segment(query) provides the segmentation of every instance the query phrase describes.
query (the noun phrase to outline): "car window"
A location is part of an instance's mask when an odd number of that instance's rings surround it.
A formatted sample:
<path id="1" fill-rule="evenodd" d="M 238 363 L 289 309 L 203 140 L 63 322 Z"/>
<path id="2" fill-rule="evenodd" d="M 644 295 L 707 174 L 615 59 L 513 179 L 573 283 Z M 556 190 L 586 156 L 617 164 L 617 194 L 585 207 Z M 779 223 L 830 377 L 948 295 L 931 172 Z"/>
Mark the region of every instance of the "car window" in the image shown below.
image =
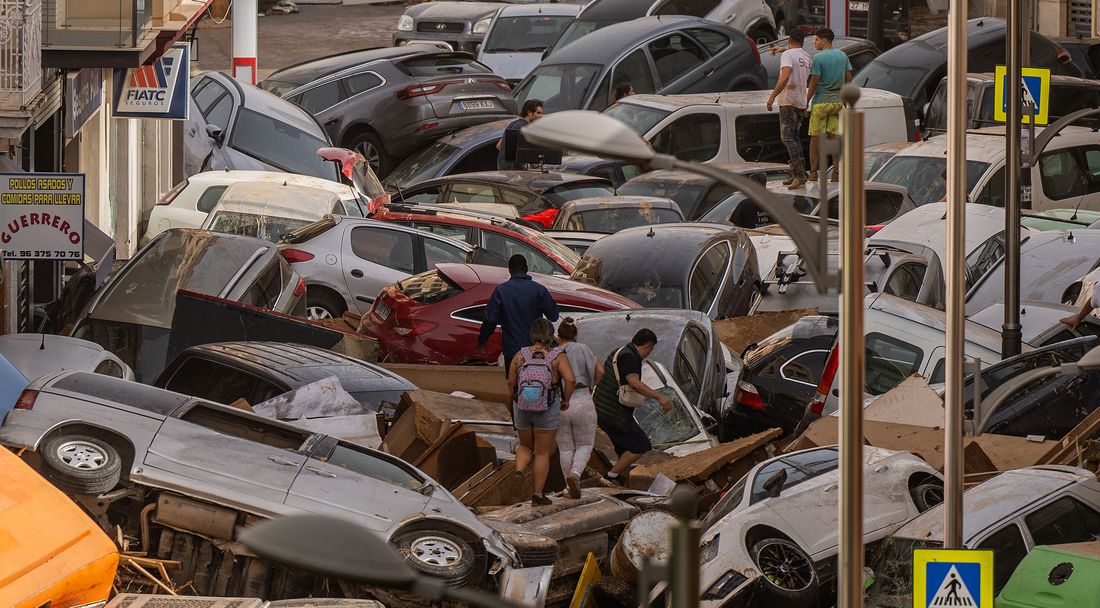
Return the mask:
<path id="1" fill-rule="evenodd" d="M 553 45 L 564 29 L 572 22 L 573 18 L 567 15 L 539 15 L 509 16 L 498 16 L 483 44 L 483 53 L 499 53 L 540 52 Z"/>
<path id="2" fill-rule="evenodd" d="M 604 113 L 623 122 L 640 135 L 644 135 L 658 123 L 672 113 L 668 110 L 649 107 L 632 103 L 618 103 L 607 109 Z"/>
<path id="3" fill-rule="evenodd" d="M 612 87 L 625 83 L 629 83 L 637 94 L 654 93 L 656 89 L 650 63 L 643 50 L 639 48 L 621 60 L 613 69 L 613 78 Z"/>
<path id="4" fill-rule="evenodd" d="M 495 146 L 496 140 L 489 143 L 484 144 L 475 148 L 464 156 L 448 172 L 448 174 L 457 174 L 481 171 L 495 170 L 498 151 Z"/>
<path id="5" fill-rule="evenodd" d="M 1035 545 L 1050 545 L 1094 541 L 1100 537 L 1100 513 L 1071 496 L 1064 496 L 1024 517 L 1026 525 Z"/>
<path id="6" fill-rule="evenodd" d="M 724 242 L 712 246 L 704 254 L 692 272 L 689 285 L 690 308 L 705 313 L 710 309 L 728 265 L 730 255 L 728 246 Z"/>
<path id="7" fill-rule="evenodd" d="M 200 196 L 196 204 L 196 209 L 201 212 L 205 213 L 209 213 L 220 199 L 223 193 L 229 187 L 226 185 L 220 185 L 218 186 L 212 186 L 206 189 Z"/>
<path id="8" fill-rule="evenodd" d="M 124 377 L 125 372 L 121 365 L 115 361 L 110 359 L 105 359 L 96 366 L 94 373 L 119 378 Z"/>
<path id="9" fill-rule="evenodd" d="M 465 262 L 466 256 L 466 252 L 451 244 L 432 238 L 424 238 L 424 253 L 426 265 L 426 269 L 434 269 L 438 263 L 461 263 Z"/>
<path id="10" fill-rule="evenodd" d="M 1097 190 L 1096 184 L 1100 179 L 1100 148 L 1094 147 L 1083 148 L 1086 171 L 1090 181 L 1090 193 Z"/>
<path id="11" fill-rule="evenodd" d="M 544 111 L 548 113 L 556 111 L 582 108 L 595 79 L 602 71 L 602 66 L 586 64 L 560 64 L 556 65 L 544 65 L 536 68 L 524 83 L 514 94 L 517 105 L 521 107 L 527 99 L 542 99 L 544 103 Z M 642 92 L 635 86 L 636 92 Z M 651 86 L 648 92 L 653 92 Z"/>
<path id="12" fill-rule="evenodd" d="M 519 210 L 525 209 L 528 205 L 532 203 L 532 197 L 525 193 L 508 188 L 502 188 L 497 191 L 500 196 L 500 202 L 514 207 Z"/>
<path id="13" fill-rule="evenodd" d="M 405 225 L 410 225 L 416 229 L 469 243 L 473 243 L 473 229 L 465 226 L 425 222 L 417 222 L 412 224 L 402 223 Z"/>
<path id="14" fill-rule="evenodd" d="M 994 174 L 986 184 L 977 198 L 973 201 L 974 203 L 1000 207 L 1004 207 L 1005 203 L 1005 168 L 1001 167 Z"/>
<path id="15" fill-rule="evenodd" d="M 192 356 L 179 366 L 165 385 L 165 389 L 227 405 L 244 398 L 250 404 L 256 404 L 285 392 L 281 387 L 248 373 L 199 357 Z"/>
<path id="16" fill-rule="evenodd" d="M 367 72 L 350 76 L 341 80 L 347 90 L 347 94 L 350 96 L 372 89 L 383 84 L 383 80 L 377 75 L 371 72 Z"/>
<path id="17" fill-rule="evenodd" d="M 803 352 L 788 360 L 779 370 L 780 376 L 784 379 L 815 388 L 820 378 L 829 354 L 829 350 L 812 350 Z"/>
<path id="18" fill-rule="evenodd" d="M 422 486 L 421 480 L 409 470 L 361 447 L 340 441 L 326 461 L 331 465 L 337 466 L 359 474 L 388 482 L 409 489 L 416 490 Z"/>
<path id="19" fill-rule="evenodd" d="M 559 268 L 548 257 L 533 247 L 517 239 L 499 233 L 486 231 L 482 233 L 483 248 L 505 259 L 509 259 L 514 254 L 523 254 L 528 262 L 530 271 L 545 274 L 552 274 Z"/>
<path id="20" fill-rule="evenodd" d="M 676 358 L 673 368 L 673 376 L 690 402 L 698 407 L 704 405 L 698 403 L 702 388 L 702 380 L 705 370 L 707 351 L 705 337 L 700 329 L 690 325 L 683 334 L 676 352 Z"/>
<path id="21" fill-rule="evenodd" d="M 327 83 L 316 86 L 304 92 L 296 103 L 301 107 L 312 114 L 316 114 L 333 106 L 343 99 L 341 88 L 338 81 L 332 81 Z"/>
<path id="22" fill-rule="evenodd" d="M 193 99 L 196 105 L 204 117 L 206 118 L 212 106 L 224 96 L 229 96 L 229 90 L 211 78 L 207 78 L 204 80 L 207 84 L 196 89 L 193 93 Z"/>
<path id="23" fill-rule="evenodd" d="M 867 225 L 879 225 L 889 222 L 898 216 L 904 200 L 902 193 L 875 190 L 868 190 L 865 194 L 866 213 L 865 220 Z"/>
<path id="24" fill-rule="evenodd" d="M 260 276 L 245 293 L 240 300 L 241 303 L 268 309 L 273 309 L 281 293 L 284 283 L 282 279 L 281 266 L 277 263 L 273 263 L 270 267 L 262 272 Z"/>
<path id="25" fill-rule="evenodd" d="M 182 420 L 204 427 L 219 433 L 286 450 L 298 450 L 311 435 L 307 431 L 298 431 L 269 424 L 256 416 L 243 416 L 229 410 L 198 404 L 182 415 Z"/>
<path id="26" fill-rule="evenodd" d="M 718 5 L 720 0 L 668 0 L 651 12 L 652 15 L 688 15 L 698 17 L 704 17 L 715 9 Z"/>
<path id="27" fill-rule="evenodd" d="M 703 63 L 707 58 L 706 52 L 692 39 L 681 33 L 676 33 L 653 40 L 648 46 L 654 61 L 658 77 L 663 86 L 667 86 L 680 78 Z"/>
<path id="28" fill-rule="evenodd" d="M 895 269 L 881 289 L 885 293 L 912 301 L 916 301 L 923 283 L 927 265 L 918 262 L 900 264 Z"/>
<path id="29" fill-rule="evenodd" d="M 736 146 L 737 154 L 746 161 L 753 162 L 781 162 L 787 159 L 786 149 L 780 139 L 778 115 L 774 113 L 757 115 L 743 115 L 736 117 L 734 121 Z"/>
<path id="30" fill-rule="evenodd" d="M 920 348 L 885 335 L 877 333 L 868 333 L 865 339 L 865 358 L 866 362 L 865 385 L 866 391 L 874 396 L 885 393 L 919 370 L 923 357 L 923 352 Z"/>
<path id="31" fill-rule="evenodd" d="M 1077 162 L 1072 149 L 1064 149 L 1043 154 L 1040 158 L 1040 173 L 1044 195 L 1053 200 L 1059 200 L 1074 197 L 1082 196 L 1088 193 L 1088 179 Z"/>
<path id="32" fill-rule="evenodd" d="M 217 100 L 204 116 L 205 121 L 209 125 L 214 125 L 223 128 L 227 127 L 231 117 L 233 104 L 233 98 L 227 94 Z"/>
<path id="33" fill-rule="evenodd" d="M 708 29 L 702 28 L 690 28 L 685 31 L 697 40 L 712 54 L 716 54 L 730 45 L 730 39 L 723 33 Z"/>
<path id="34" fill-rule="evenodd" d="M 410 77 L 417 78 L 440 76 L 453 76 L 465 74 L 487 74 L 491 72 L 487 67 L 479 63 L 469 56 L 453 55 L 431 53 L 423 56 L 418 55 L 393 63 L 396 67 Z"/>
<path id="35" fill-rule="evenodd" d="M 995 555 L 994 566 L 994 591 L 998 592 L 1006 584 L 1016 567 L 1027 554 L 1027 548 L 1018 527 L 1013 524 L 1009 524 L 982 541 L 976 548 L 993 550 Z"/>
<path id="36" fill-rule="evenodd" d="M 758 471 L 752 485 L 752 492 L 749 503 L 753 504 L 769 497 L 764 487 L 768 479 L 781 470 L 786 470 L 787 476 L 783 486 L 784 491 L 802 482 L 836 469 L 838 465 L 838 454 L 835 449 L 811 450 L 805 453 L 792 455 L 768 464 Z"/>
<path id="37" fill-rule="evenodd" d="M 722 136 L 721 119 L 716 113 L 693 113 L 676 119 L 652 137 L 651 144 L 654 150 L 660 153 L 671 154 L 684 161 L 707 161 L 717 156 L 721 143 Z"/>
<path id="38" fill-rule="evenodd" d="M 875 58 L 875 54 L 869 50 L 866 50 L 854 53 L 849 56 L 849 60 L 852 66 L 852 73 L 855 74 Z"/>
<path id="39" fill-rule="evenodd" d="M 446 199 L 450 203 L 497 203 L 495 189 L 492 185 L 485 184 L 453 183 L 450 187 Z"/>
<path id="40" fill-rule="evenodd" d="M 632 179 L 637 176 L 642 174 L 644 172 L 641 166 L 628 163 L 620 166 L 622 173 L 622 178 L 624 181 Z"/>
<path id="41" fill-rule="evenodd" d="M 275 116 L 269 116 L 245 107 L 238 114 L 230 139 L 230 145 L 235 149 L 284 171 L 309 175 L 335 181 L 337 177 L 335 164 L 324 160 L 316 155 L 317 149 L 330 146 L 327 141 L 280 120 Z"/>
<path id="42" fill-rule="evenodd" d="M 946 185 L 942 176 L 946 170 L 946 159 L 942 156 L 905 156 L 900 155 L 892 157 L 874 177 L 872 181 L 890 183 L 906 187 L 910 197 L 918 206 L 942 200 L 946 194 Z M 989 163 L 974 161 L 967 161 L 967 193 L 972 192 L 980 179 L 989 167 Z"/>
<path id="43" fill-rule="evenodd" d="M 442 186 L 435 185 L 408 191 L 401 194 L 401 201 L 405 203 L 417 205 L 420 204 L 434 204 L 439 202 L 440 194 L 442 190 Z"/>
<path id="44" fill-rule="evenodd" d="M 360 258 L 379 265 L 411 274 L 414 270 L 414 249 L 413 234 L 397 230 L 388 230 L 380 228 L 360 226 L 352 229 L 350 237 L 350 242 L 353 253 Z"/>
<path id="45" fill-rule="evenodd" d="M 1004 233 L 1000 232 L 989 239 L 966 256 L 964 271 L 967 291 L 973 286 L 1004 256 L 1005 248 Z"/>

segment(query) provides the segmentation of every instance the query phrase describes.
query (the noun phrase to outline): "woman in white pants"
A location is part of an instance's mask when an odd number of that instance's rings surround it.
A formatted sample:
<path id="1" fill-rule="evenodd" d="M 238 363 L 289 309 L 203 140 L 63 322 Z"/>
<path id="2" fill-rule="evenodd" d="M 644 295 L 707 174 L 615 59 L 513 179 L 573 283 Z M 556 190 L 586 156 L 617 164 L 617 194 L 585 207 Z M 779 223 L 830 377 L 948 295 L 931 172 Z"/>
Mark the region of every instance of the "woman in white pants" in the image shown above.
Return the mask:
<path id="1" fill-rule="evenodd" d="M 558 327 L 559 345 L 568 359 L 576 380 L 576 384 L 569 409 L 562 411 L 557 437 L 561 464 L 567 485 L 567 497 L 580 499 L 580 477 L 588 463 L 593 447 L 597 425 L 595 408 L 592 398 L 592 392 L 603 376 L 604 368 L 588 346 L 576 341 L 578 331 L 573 318 L 565 317 Z"/>

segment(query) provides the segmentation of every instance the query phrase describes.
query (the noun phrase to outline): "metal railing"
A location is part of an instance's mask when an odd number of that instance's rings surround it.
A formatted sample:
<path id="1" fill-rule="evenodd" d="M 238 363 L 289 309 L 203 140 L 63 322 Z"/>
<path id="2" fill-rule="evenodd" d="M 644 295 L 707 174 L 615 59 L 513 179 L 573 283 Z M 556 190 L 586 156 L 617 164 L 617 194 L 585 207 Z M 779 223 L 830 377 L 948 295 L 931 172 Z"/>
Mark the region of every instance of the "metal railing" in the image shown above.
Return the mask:
<path id="1" fill-rule="evenodd" d="M 101 47 L 136 48 L 150 32 L 154 0 L 26 0 L 37 2 L 42 1 L 42 42 L 44 47 Z M 18 0 L 0 0 L 14 2 Z"/>
<path id="2" fill-rule="evenodd" d="M 0 96 L 14 96 L 20 106 L 26 105 L 40 92 L 42 84 L 41 51 L 42 19 L 41 0 L 0 0 Z"/>

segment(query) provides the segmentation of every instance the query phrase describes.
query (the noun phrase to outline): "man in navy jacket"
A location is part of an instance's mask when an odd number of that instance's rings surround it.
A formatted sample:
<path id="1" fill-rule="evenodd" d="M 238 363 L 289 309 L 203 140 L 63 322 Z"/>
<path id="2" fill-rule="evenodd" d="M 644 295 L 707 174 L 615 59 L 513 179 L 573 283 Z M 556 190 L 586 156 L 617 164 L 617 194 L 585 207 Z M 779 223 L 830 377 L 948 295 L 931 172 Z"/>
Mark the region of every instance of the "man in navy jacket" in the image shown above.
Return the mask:
<path id="1" fill-rule="evenodd" d="M 494 289 L 484 315 L 478 341 L 480 348 L 484 346 L 498 325 L 502 328 L 503 338 L 504 369 L 506 373 L 514 356 L 524 347 L 531 345 L 529 335 L 531 326 L 535 319 L 544 316 L 552 322 L 557 321 L 559 317 L 558 308 L 546 288 L 532 280 L 528 272 L 528 265 L 524 255 L 516 254 L 509 258 L 508 267 L 511 278 Z"/>

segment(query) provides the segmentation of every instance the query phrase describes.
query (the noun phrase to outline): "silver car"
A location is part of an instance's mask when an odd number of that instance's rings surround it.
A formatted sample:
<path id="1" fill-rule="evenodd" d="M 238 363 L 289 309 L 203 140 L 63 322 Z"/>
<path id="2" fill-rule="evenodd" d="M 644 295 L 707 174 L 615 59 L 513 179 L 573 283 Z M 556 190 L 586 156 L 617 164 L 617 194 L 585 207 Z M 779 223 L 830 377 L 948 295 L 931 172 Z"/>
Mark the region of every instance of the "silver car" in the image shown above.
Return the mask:
<path id="1" fill-rule="evenodd" d="M 464 242 L 408 227 L 369 219 L 330 215 L 321 220 L 286 235 L 279 246 L 283 256 L 306 281 L 307 316 L 312 319 L 340 317 L 346 310 L 361 314 L 367 313 L 381 290 L 410 276 L 433 269 L 438 263 L 451 262 L 464 263 L 474 247 Z"/>
<path id="2" fill-rule="evenodd" d="M 0 445 L 35 450 L 41 457 L 40 472 L 64 491 L 80 495 L 99 495 L 99 503 L 109 503 L 125 493 L 110 492 L 121 484 L 143 486 L 161 498 L 146 497 L 157 504 L 157 522 L 169 515 L 163 496 L 172 495 L 171 502 L 197 501 L 264 518 L 307 512 L 350 518 L 374 531 L 410 555 L 410 565 L 457 586 L 513 563 L 514 557 L 499 535 L 481 522 L 440 484 L 406 462 L 384 453 L 235 408 L 207 402 L 173 392 L 115 378 L 83 372 L 63 372 L 40 379 L 25 392 L 19 408 L 7 413 L 0 428 Z M 234 540 L 233 525 L 223 534 Z"/>

